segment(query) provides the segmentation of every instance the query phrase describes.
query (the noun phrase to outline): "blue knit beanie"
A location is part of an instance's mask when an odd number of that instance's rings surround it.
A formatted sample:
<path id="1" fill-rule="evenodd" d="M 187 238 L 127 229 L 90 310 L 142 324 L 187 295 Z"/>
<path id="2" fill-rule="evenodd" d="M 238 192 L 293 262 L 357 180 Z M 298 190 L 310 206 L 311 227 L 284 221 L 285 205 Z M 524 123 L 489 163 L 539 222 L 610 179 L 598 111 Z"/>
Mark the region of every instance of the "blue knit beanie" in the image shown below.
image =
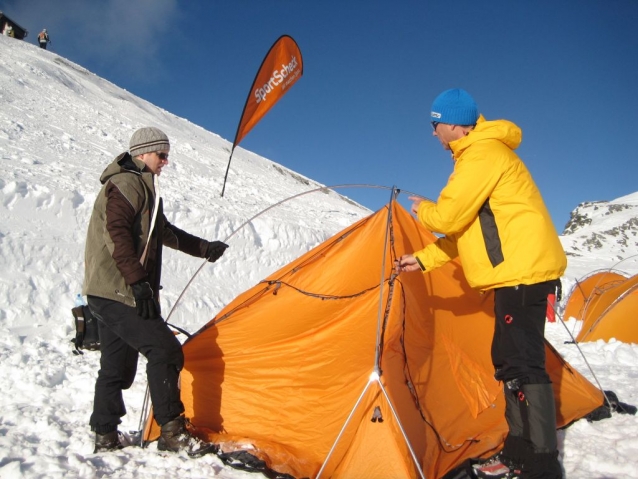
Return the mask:
<path id="1" fill-rule="evenodd" d="M 450 89 L 443 92 L 436 97 L 431 108 L 431 120 L 437 122 L 454 125 L 475 125 L 479 117 L 478 108 L 476 103 L 469 93 L 462 89 Z"/>

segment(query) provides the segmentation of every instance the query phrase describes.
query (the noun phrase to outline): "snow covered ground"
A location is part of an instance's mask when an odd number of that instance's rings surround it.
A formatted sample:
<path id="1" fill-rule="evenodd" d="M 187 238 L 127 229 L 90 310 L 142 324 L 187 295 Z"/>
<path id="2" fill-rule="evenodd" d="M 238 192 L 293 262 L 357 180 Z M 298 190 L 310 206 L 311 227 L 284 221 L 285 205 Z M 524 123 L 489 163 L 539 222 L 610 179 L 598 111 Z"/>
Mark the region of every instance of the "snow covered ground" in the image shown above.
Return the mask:
<path id="1" fill-rule="evenodd" d="M 156 107 L 55 54 L 0 35 L 0 478 L 81 478 L 104 477 L 139 478 L 173 477 L 190 478 L 217 477 L 227 479 L 264 477 L 225 467 L 215 455 L 191 460 L 187 456 L 158 453 L 155 444 L 146 449 L 131 447 L 115 453 L 93 454 L 93 437 L 87 425 L 91 410 L 94 381 L 98 369 L 99 353 L 72 354 L 73 325 L 70 309 L 82 283 L 84 238 L 101 171 L 120 152 L 126 150 L 131 133 L 140 126 L 154 125 L 168 133 L 172 143 L 170 161 L 160 180 L 168 220 L 197 236 L 228 241 L 230 249 L 216 265 L 205 264 L 175 309 L 176 299 L 203 262 L 167 249 L 164 264 L 162 307 L 172 323 L 194 332 L 233 298 L 271 272 L 358 219 L 371 212 L 334 192 L 316 191 L 285 202 L 248 221 L 259 212 L 287 198 L 323 186 L 257 155 L 237 147 L 224 198 L 220 198 L 221 185 L 231 144 L 220 137 Z M 559 434 L 562 462 L 568 479 L 638 478 L 638 417 L 616 414 L 608 420 L 592 423 L 581 420 Z M 621 401 L 638 405 L 638 346 L 612 341 L 579 345 L 603 389 L 615 391 Z M 593 253 L 581 247 L 578 258 L 570 256 L 570 266 L 565 277 L 565 290 L 587 272 L 612 266 L 620 260 L 611 241 Z M 588 378 L 595 380 L 576 346 L 564 343 L 578 330 L 575 320 L 547 324 L 547 336 L 564 358 Z M 145 387 L 144 366 L 140 363 L 137 381 L 125 395 L 128 411 L 121 430 L 138 430 Z M 638 274 L 636 262 L 630 258 L 622 264 L 622 270 Z M 563 241 L 572 248 L 578 237 L 571 236 Z M 631 209 L 620 209 L 615 215 L 631 215 Z"/>

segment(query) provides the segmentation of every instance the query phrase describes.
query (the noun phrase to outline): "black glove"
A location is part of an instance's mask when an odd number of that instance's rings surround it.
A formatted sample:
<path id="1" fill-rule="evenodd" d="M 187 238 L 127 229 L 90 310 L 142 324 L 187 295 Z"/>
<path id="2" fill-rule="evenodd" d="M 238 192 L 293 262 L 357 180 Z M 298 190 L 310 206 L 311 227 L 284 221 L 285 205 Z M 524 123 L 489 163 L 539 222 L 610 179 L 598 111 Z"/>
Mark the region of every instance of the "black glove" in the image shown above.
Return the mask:
<path id="1" fill-rule="evenodd" d="M 210 262 L 216 262 L 224 253 L 228 245 L 220 241 L 214 241 L 208 243 L 206 254 L 206 259 Z"/>
<path id="2" fill-rule="evenodd" d="M 153 291 L 148 281 L 141 281 L 131 285 L 135 299 L 137 311 L 138 315 L 144 319 L 156 319 L 160 317 L 160 309 L 158 304 L 154 297 Z"/>

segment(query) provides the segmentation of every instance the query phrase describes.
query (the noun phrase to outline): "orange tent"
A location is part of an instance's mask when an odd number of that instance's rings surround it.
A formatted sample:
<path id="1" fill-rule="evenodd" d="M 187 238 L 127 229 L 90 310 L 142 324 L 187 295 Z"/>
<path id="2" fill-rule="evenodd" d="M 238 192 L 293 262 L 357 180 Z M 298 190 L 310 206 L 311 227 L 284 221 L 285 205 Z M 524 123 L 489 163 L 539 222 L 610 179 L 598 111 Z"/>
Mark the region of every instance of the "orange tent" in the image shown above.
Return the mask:
<path id="1" fill-rule="evenodd" d="M 619 341 L 630 343 L 638 343 L 638 322 L 636 318 L 638 307 L 638 274 L 620 282 L 618 282 L 601 292 L 593 291 L 587 300 L 582 327 L 576 339 L 577 342 L 595 341 L 601 339 L 607 341 L 613 338 Z"/>
<path id="2" fill-rule="evenodd" d="M 608 289 L 626 280 L 626 276 L 618 272 L 610 270 L 599 270 L 591 273 L 578 280 L 568 295 L 563 316 L 565 320 L 572 318 L 579 320 L 583 320 L 589 301 L 593 298 L 599 295 Z"/>
<path id="3" fill-rule="evenodd" d="M 507 431 L 502 385 L 493 379 L 490 349 L 493 327 L 493 295 L 477 293 L 467 285 L 459 262 L 454 262 L 426 274 L 413 273 L 394 276 L 393 261 L 403 253 L 416 251 L 437 238 L 425 230 L 394 200 L 389 205 L 349 227 L 244 292 L 184 344 L 185 367 L 181 375 L 182 399 L 197 433 L 219 444 L 224 451 L 246 450 L 264 461 L 272 470 L 299 478 L 439 478 L 467 458 L 491 455 L 501 447 Z M 582 417 L 604 403 L 602 393 L 563 360 L 554 349 L 547 345 L 547 362 L 556 395 L 558 424 L 562 426 Z M 145 439 L 157 437 L 158 427 L 151 419 L 147 424 Z"/>

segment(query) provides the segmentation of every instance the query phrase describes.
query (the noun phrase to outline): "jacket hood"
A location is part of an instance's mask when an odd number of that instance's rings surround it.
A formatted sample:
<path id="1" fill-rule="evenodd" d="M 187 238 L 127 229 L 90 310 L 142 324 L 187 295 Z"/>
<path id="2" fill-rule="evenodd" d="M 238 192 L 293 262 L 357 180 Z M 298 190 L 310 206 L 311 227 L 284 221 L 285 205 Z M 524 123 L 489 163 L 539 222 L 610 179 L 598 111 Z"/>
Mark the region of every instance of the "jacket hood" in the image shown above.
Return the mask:
<path id="1" fill-rule="evenodd" d="M 514 151 L 522 141 L 522 130 L 513 122 L 506 120 L 499 120 L 487 121 L 481 114 L 475 128 L 466 136 L 449 143 L 455 158 L 458 158 L 464 150 L 477 141 L 488 140 L 496 140 L 500 141 Z"/>
<path id="2" fill-rule="evenodd" d="M 129 172 L 137 174 L 141 174 L 145 168 L 145 164 L 140 160 L 135 159 L 127 152 L 122 153 L 111 162 L 103 172 L 100 178 L 100 182 L 104 184 L 115 175 L 125 172 Z"/>

